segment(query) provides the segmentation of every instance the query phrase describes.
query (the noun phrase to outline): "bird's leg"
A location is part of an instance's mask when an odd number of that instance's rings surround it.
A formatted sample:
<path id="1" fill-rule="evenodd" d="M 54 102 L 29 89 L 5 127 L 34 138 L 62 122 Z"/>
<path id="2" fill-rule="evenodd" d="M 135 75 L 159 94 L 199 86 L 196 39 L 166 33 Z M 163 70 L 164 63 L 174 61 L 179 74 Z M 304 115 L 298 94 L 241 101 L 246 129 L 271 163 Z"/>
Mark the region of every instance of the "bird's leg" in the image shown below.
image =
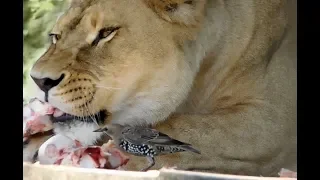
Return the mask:
<path id="1" fill-rule="evenodd" d="M 148 170 L 155 165 L 155 161 L 153 157 L 147 157 L 148 162 L 149 162 L 147 167 L 142 169 L 141 171 L 147 171 Z"/>

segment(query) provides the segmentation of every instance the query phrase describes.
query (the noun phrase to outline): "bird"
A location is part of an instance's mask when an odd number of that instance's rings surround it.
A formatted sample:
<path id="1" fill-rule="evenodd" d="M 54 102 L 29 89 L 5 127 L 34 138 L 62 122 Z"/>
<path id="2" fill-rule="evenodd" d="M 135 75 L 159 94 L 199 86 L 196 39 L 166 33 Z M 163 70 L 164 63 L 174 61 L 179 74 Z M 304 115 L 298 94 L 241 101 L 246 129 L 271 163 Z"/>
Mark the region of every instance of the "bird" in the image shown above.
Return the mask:
<path id="1" fill-rule="evenodd" d="M 192 145 L 172 138 L 166 134 L 158 131 L 158 130 L 147 127 L 139 126 L 132 126 L 116 124 L 111 124 L 101 127 L 93 132 L 103 132 L 107 134 L 114 142 L 117 147 L 121 150 L 129 154 L 146 157 L 148 161 L 148 166 L 139 171 L 147 171 L 155 165 L 155 161 L 154 157 L 156 156 L 187 151 L 193 152 L 194 153 L 201 154 L 200 151 L 192 147 Z"/>

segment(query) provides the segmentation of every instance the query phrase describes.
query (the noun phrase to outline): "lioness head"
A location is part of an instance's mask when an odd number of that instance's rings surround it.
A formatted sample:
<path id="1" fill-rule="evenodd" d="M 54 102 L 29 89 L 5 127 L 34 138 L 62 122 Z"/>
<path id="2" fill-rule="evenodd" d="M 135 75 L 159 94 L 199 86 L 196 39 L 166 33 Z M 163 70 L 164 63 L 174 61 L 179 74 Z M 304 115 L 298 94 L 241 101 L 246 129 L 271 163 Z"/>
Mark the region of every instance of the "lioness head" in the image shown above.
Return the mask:
<path id="1" fill-rule="evenodd" d="M 105 109 L 112 114 L 113 121 L 120 123 L 152 123 L 166 118 L 183 100 L 187 95 L 192 83 L 195 74 L 191 63 L 185 59 L 184 47 L 196 34 L 202 18 L 205 1 L 174 0 L 74 0 L 65 14 L 58 19 L 50 34 L 53 42 L 47 51 L 34 65 L 31 71 L 31 76 L 39 87 L 44 93 L 38 98 L 47 100 L 52 105 L 69 114 L 82 117 L 95 114 Z"/>

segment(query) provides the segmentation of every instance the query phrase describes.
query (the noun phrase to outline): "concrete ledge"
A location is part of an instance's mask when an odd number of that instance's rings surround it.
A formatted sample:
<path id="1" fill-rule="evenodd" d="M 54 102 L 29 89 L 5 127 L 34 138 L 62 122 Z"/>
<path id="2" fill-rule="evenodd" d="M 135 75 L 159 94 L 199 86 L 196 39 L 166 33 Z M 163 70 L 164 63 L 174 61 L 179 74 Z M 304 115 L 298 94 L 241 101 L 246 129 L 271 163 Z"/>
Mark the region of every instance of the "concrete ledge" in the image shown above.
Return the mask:
<path id="1" fill-rule="evenodd" d="M 158 170 L 154 170 L 146 172 L 121 171 L 115 170 L 89 169 L 63 166 L 43 165 L 30 164 L 28 163 L 23 163 L 23 176 L 24 180 L 89 180 L 128 180 L 126 179 L 135 180 L 182 180 L 186 179 L 191 180 L 291 180 L 296 180 L 296 178 L 276 178 L 260 177 L 244 176 L 226 175 L 207 173 L 193 172 L 173 170 L 166 169 L 157 171 Z"/>

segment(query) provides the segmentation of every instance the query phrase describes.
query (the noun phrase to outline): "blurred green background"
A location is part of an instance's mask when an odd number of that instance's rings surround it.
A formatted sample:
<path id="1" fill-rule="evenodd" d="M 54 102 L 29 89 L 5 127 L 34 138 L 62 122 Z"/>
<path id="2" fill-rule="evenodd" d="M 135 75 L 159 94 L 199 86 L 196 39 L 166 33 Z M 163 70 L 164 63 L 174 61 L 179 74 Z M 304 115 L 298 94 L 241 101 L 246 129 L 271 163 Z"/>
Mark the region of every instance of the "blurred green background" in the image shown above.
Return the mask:
<path id="1" fill-rule="evenodd" d="M 24 101 L 30 98 L 28 85 L 31 81 L 29 74 L 31 68 L 33 64 L 45 51 L 49 45 L 50 41 L 48 34 L 53 26 L 57 18 L 67 7 L 67 0 L 23 0 L 24 5 L 23 10 L 23 19 L 24 23 L 23 34 L 23 49 L 24 47 L 23 54 L 23 96 Z"/>

